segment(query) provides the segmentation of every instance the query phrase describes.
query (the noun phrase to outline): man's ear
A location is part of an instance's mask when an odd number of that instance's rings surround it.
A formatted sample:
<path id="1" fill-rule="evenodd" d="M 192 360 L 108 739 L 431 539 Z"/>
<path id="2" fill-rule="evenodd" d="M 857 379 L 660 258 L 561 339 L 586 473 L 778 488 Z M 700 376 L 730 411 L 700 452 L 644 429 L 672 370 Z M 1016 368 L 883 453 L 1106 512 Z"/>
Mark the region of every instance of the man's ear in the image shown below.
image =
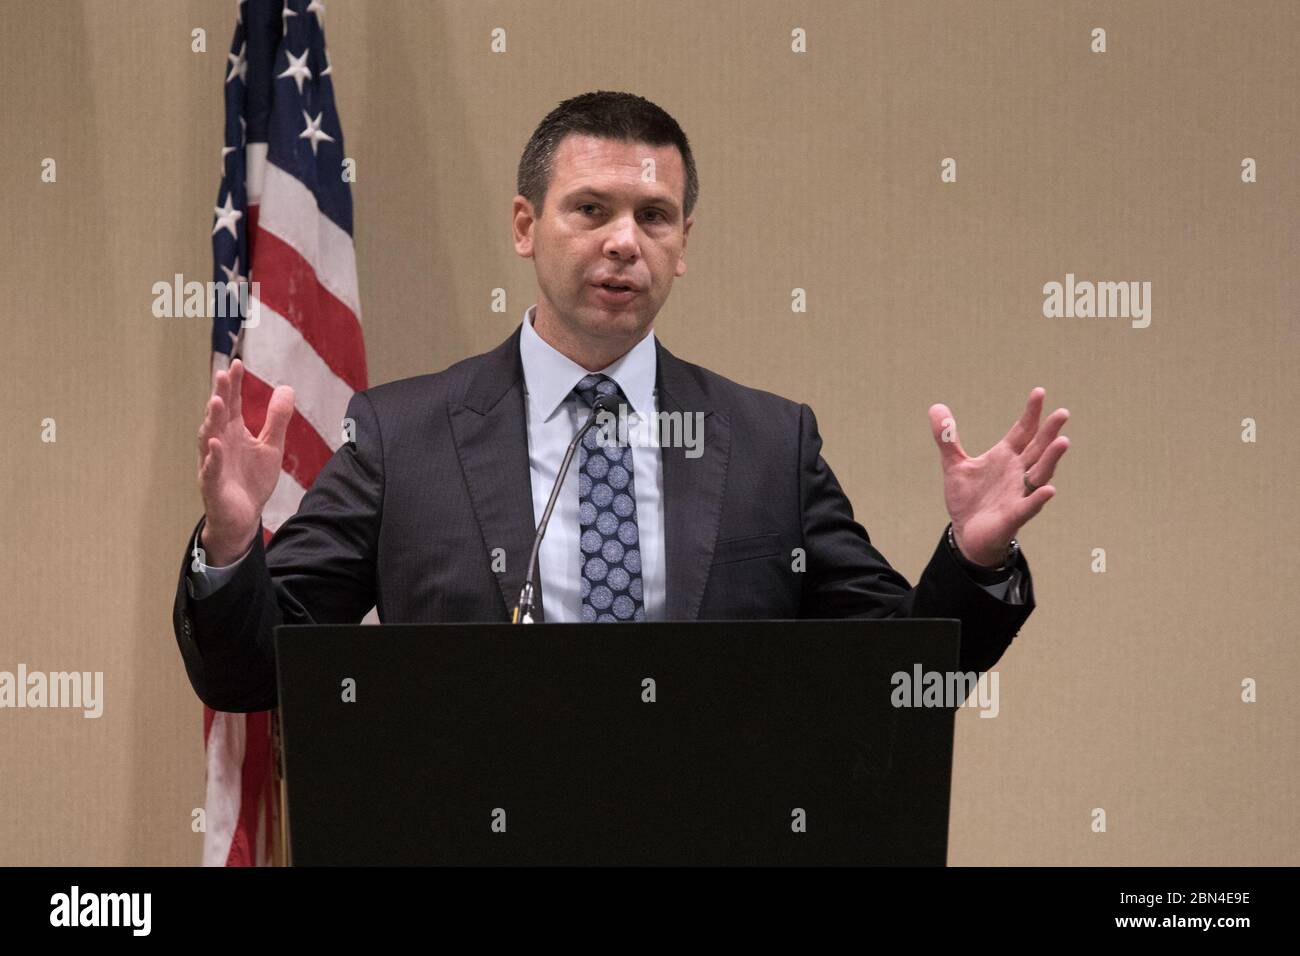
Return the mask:
<path id="1" fill-rule="evenodd" d="M 513 241 L 517 254 L 525 258 L 531 258 L 533 254 L 533 229 L 536 219 L 531 201 L 521 195 L 516 195 L 513 201 L 512 210 L 512 223 Z"/>
<path id="2" fill-rule="evenodd" d="M 686 270 L 686 265 L 685 256 L 689 232 L 694 220 L 693 215 L 687 218 L 684 228 L 683 235 L 683 244 L 675 270 L 675 276 L 679 277 L 685 274 Z"/>

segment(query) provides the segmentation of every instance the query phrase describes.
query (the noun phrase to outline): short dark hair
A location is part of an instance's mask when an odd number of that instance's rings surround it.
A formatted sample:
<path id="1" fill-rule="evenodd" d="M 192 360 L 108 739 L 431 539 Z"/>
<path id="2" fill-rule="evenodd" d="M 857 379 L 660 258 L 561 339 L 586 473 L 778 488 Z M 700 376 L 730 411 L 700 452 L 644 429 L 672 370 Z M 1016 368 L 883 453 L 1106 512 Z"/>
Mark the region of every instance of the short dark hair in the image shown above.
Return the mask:
<path id="1" fill-rule="evenodd" d="M 571 134 L 589 135 L 628 142 L 642 142 L 654 147 L 675 145 L 682 156 L 686 174 L 683 219 L 690 216 L 698 200 L 699 186 L 694 159 L 686 136 L 674 118 L 656 104 L 642 97 L 627 92 L 593 91 L 564 100 L 541 121 L 524 149 L 517 172 L 517 192 L 529 200 L 540 215 L 553 172 L 554 156 L 565 137 Z"/>

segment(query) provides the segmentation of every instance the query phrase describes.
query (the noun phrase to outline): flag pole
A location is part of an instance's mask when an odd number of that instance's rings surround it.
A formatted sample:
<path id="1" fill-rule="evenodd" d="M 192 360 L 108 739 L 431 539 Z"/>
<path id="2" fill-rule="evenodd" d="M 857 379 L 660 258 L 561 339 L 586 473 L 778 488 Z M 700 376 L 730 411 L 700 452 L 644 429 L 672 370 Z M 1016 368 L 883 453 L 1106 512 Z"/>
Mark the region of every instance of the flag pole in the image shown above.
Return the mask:
<path id="1" fill-rule="evenodd" d="M 271 792 L 273 831 L 272 866 L 291 866 L 289 855 L 287 807 L 287 788 L 283 772 L 282 745 L 280 718 L 280 711 L 278 707 L 272 710 L 270 724 L 273 778 Z"/>

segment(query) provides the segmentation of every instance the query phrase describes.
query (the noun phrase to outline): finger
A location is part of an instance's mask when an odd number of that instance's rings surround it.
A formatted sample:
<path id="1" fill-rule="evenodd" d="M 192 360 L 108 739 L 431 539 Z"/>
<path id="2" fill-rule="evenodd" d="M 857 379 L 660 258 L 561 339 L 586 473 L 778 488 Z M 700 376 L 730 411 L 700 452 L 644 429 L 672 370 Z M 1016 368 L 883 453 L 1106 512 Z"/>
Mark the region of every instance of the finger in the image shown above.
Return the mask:
<path id="1" fill-rule="evenodd" d="M 945 465 L 952 461 L 961 461 L 967 457 L 961 446 L 954 417 L 948 407 L 940 402 L 929 407 L 928 413 L 933 437 L 939 447 L 942 461 Z"/>
<path id="2" fill-rule="evenodd" d="M 1038 486 L 1046 485 L 1053 477 L 1056 466 L 1060 459 L 1069 448 L 1070 441 L 1068 437 L 1062 436 L 1054 440 L 1047 450 L 1028 471 L 1029 482 Z"/>
<path id="3" fill-rule="evenodd" d="M 1035 387 L 1031 391 L 1024 411 L 1021 416 L 1002 439 L 1007 442 L 1017 454 L 1022 453 L 1037 432 L 1046 389 Z"/>
<path id="4" fill-rule="evenodd" d="M 244 375 L 244 366 L 241 360 L 237 358 L 232 361 L 230 369 L 230 392 L 227 399 L 229 406 L 229 415 L 232 420 L 242 421 L 242 383 Z"/>
<path id="5" fill-rule="evenodd" d="M 1016 527 L 1020 527 L 1039 513 L 1044 505 L 1055 495 L 1056 489 L 1050 484 L 1038 488 L 1031 494 L 1021 499 L 1013 508 L 1013 518 Z"/>
<path id="6" fill-rule="evenodd" d="M 283 451 L 287 427 L 294 411 L 294 392 L 291 386 L 282 385 L 276 387 L 269 401 L 266 416 L 259 440 L 269 444 Z"/>
<path id="7" fill-rule="evenodd" d="M 201 467 L 207 452 L 208 437 L 211 433 L 213 409 L 211 397 L 205 407 L 205 414 L 196 435 L 196 444 L 199 457 L 199 463 Z"/>
<path id="8" fill-rule="evenodd" d="M 208 438 L 221 433 L 227 419 L 225 404 L 219 395 L 214 393 L 210 398 L 207 405 L 205 417 L 198 432 L 198 449 L 201 462 L 208 452 Z"/>
<path id="9" fill-rule="evenodd" d="M 1046 419 L 1038 430 L 1033 439 L 1025 449 L 1022 456 L 1026 467 L 1032 466 L 1042 455 L 1044 450 L 1054 441 L 1069 418 L 1069 410 L 1062 408 L 1058 408 Z"/>
<path id="10" fill-rule="evenodd" d="M 212 382 L 212 390 L 211 394 L 222 397 L 223 401 L 228 401 L 228 392 L 229 374 L 228 370 L 220 370 L 213 375 Z"/>
<path id="11" fill-rule="evenodd" d="M 200 473 L 200 482 L 204 488 L 212 487 L 219 478 L 222 470 L 224 452 L 220 440 L 216 438 L 211 438 L 208 444 L 208 453 L 201 466 Z"/>

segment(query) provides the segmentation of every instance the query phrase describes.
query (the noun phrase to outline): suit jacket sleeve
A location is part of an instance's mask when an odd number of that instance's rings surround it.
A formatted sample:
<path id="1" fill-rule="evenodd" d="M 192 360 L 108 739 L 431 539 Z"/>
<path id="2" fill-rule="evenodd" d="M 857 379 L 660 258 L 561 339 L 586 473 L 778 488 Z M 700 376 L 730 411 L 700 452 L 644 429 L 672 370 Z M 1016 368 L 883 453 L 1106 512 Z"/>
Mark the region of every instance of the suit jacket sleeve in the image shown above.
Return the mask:
<path id="1" fill-rule="evenodd" d="M 277 704 L 273 638 L 274 628 L 282 624 L 357 623 L 376 603 L 376 555 L 384 491 L 382 437 L 373 407 L 365 393 L 356 393 L 350 401 L 346 415 L 355 423 L 355 441 L 343 444 L 328 461 L 302 499 L 298 512 L 283 523 L 264 550 L 261 532 L 231 578 L 208 596 L 198 599 L 191 597 L 185 582 L 193 557 L 185 554 L 174 603 L 173 626 L 189 679 L 201 701 L 217 711 L 246 712 L 270 709 Z"/>
<path id="2" fill-rule="evenodd" d="M 1022 553 L 1017 564 L 1024 577 L 1024 604 L 1011 604 L 996 598 L 974 581 L 956 563 L 942 534 L 932 557 L 913 588 L 872 545 L 865 529 L 854 519 L 852 507 L 821 453 L 822 443 L 813 411 L 801 405 L 800 438 L 800 489 L 803 532 L 807 561 L 801 597 L 801 616 L 816 618 L 955 618 L 961 621 L 960 668 L 964 671 L 983 671 L 997 662 L 1035 606 L 1028 565 Z"/>

